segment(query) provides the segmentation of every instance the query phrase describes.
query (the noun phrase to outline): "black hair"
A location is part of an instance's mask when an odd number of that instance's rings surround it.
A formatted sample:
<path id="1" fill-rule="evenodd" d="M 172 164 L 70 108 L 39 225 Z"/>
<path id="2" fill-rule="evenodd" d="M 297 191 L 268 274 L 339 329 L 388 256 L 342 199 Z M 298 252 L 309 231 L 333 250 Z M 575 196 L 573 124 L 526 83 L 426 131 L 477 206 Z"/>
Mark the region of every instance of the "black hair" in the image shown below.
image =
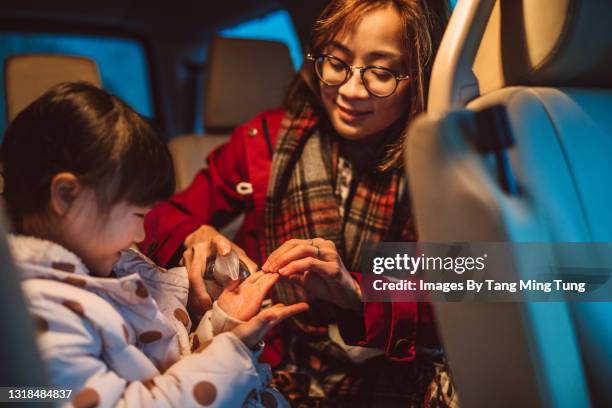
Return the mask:
<path id="1" fill-rule="evenodd" d="M 108 213 L 113 205 L 122 202 L 145 207 L 170 196 L 174 190 L 174 174 L 171 156 L 163 140 L 147 120 L 118 98 L 88 83 L 76 82 L 56 85 L 24 109 L 12 122 L 6 130 L 0 153 L 3 165 L 4 195 L 9 215 L 16 230 L 21 231 L 24 216 L 45 214 L 50 198 L 50 185 L 54 176 L 62 172 L 72 172 L 82 185 L 95 190 L 97 205 L 102 212 Z"/>

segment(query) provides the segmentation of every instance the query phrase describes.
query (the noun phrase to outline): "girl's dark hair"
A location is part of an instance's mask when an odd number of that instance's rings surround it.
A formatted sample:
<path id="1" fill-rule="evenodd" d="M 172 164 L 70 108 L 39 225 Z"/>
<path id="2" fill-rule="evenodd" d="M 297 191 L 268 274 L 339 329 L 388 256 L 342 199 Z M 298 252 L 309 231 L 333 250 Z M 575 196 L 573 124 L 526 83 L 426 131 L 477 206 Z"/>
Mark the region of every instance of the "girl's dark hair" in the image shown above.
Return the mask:
<path id="1" fill-rule="evenodd" d="M 27 107 L 17 116 L 6 130 L 0 155 L 3 164 L 4 194 L 8 212 L 16 229 L 21 230 L 23 217 L 27 215 L 40 215 L 46 212 L 50 198 L 50 184 L 54 176 L 62 172 L 72 172 L 83 186 L 94 189 L 99 209 L 106 214 L 114 204 L 124 201 L 134 205 L 147 206 L 170 196 L 174 190 L 174 175 L 171 156 L 164 142 L 148 121 L 119 99 L 90 84 L 79 82 L 59 84 L 53 87 Z"/>
<path id="2" fill-rule="evenodd" d="M 410 101 L 404 128 L 414 116 L 425 110 L 429 79 L 435 54 L 439 45 L 450 14 L 449 0 L 331 0 L 325 8 L 315 23 L 311 35 L 308 51 L 315 55 L 320 54 L 326 45 L 337 36 L 356 24 L 365 13 L 385 7 L 392 7 L 399 13 L 403 26 L 403 35 L 401 40 L 403 45 L 405 62 L 404 73 L 410 76 L 409 91 L 406 96 Z M 294 115 L 299 115 L 306 109 L 310 109 L 323 118 L 326 114 L 321 102 L 318 79 L 311 63 L 305 61 L 289 88 L 285 101 L 285 108 Z M 378 168 L 383 171 L 402 166 L 402 150 L 405 131 L 387 150 L 387 157 Z"/>

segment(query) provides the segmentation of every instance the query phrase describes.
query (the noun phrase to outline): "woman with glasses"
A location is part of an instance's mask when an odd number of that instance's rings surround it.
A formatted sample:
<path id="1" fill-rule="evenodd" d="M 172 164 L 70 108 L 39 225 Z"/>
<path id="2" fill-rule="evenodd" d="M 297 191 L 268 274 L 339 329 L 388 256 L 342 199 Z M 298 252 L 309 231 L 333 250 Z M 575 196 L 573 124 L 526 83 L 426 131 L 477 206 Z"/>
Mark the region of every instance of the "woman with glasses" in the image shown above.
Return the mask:
<path id="1" fill-rule="evenodd" d="M 382 241 L 415 241 L 417 237 L 410 209 L 402 160 L 403 133 L 413 117 L 424 110 L 430 69 L 449 14 L 447 0 L 331 0 L 315 24 L 305 62 L 288 92 L 284 108 L 262 113 L 252 121 L 236 129 L 229 142 L 208 157 L 208 169 L 201 171 L 188 189 L 155 208 L 146 219 L 147 238 L 141 247 L 160 264 L 171 264 L 183 259 L 189 270 L 193 310 L 211 308 L 212 299 L 204 289 L 201 272 L 207 256 L 215 253 L 222 256 L 234 248 L 248 267 L 282 275 L 271 297 L 278 303 L 293 303 L 305 298 L 312 304 L 307 317 L 292 319 L 276 337 L 270 337 L 263 358 L 275 366 L 275 384 L 295 406 L 447 406 L 457 402 L 447 371 L 436 354 L 440 349 L 428 303 L 361 303 L 359 266 L 365 246 Z M 221 235 L 217 229 L 241 212 L 246 218 L 233 243 Z"/>

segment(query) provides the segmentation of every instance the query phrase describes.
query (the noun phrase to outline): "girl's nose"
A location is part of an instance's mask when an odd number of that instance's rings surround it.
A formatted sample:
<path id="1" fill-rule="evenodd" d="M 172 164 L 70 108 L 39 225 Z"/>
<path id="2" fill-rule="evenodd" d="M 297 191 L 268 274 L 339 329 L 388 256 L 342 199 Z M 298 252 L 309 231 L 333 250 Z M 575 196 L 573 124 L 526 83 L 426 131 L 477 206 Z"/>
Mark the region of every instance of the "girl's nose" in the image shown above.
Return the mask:
<path id="1" fill-rule="evenodd" d="M 359 70 L 354 70 L 353 73 L 347 82 L 340 86 L 338 91 L 340 95 L 344 98 L 349 99 L 366 99 L 370 96 L 361 78 Z"/>

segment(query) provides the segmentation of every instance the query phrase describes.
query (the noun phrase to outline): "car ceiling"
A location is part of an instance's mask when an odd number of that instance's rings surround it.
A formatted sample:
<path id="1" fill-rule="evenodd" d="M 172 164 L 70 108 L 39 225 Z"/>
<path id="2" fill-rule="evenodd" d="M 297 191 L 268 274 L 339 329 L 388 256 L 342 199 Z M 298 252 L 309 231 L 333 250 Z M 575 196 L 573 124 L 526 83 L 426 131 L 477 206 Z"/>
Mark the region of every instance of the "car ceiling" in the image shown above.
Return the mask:
<path id="1" fill-rule="evenodd" d="M 198 41 L 205 40 L 214 32 L 220 28 L 234 24 L 247 19 L 257 17 L 275 9 L 286 8 L 294 16 L 304 17 L 304 24 L 300 21 L 296 21 L 296 28 L 303 41 L 312 22 L 327 1 L 323 0 L 306 1 L 290 0 L 241 0 L 219 1 L 176 0 L 172 1 L 128 0 L 83 1 L 79 0 L 2 0 L 0 7 L 0 29 L 13 28 L 27 21 L 32 24 L 53 26 L 55 24 L 93 25 L 97 27 L 115 27 L 135 32 L 150 38 L 163 37 L 167 40 L 184 41 Z"/>

